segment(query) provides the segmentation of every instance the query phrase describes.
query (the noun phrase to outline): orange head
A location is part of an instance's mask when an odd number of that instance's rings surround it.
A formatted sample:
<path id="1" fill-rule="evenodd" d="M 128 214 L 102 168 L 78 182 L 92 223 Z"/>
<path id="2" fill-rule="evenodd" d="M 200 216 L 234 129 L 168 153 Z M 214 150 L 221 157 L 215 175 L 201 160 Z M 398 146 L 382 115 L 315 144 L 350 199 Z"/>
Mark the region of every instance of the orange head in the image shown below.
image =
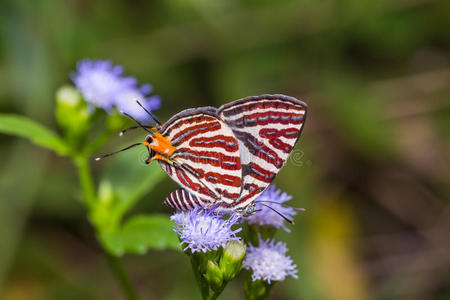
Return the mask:
<path id="1" fill-rule="evenodd" d="M 133 126 L 120 132 L 120 137 L 127 131 L 131 129 L 141 128 L 149 133 L 145 139 L 142 143 L 136 143 L 117 151 L 112 152 L 96 158 L 96 160 L 111 156 L 123 151 L 133 148 L 142 144 L 146 146 L 149 152 L 149 156 L 146 161 L 147 164 L 154 160 L 163 160 L 167 161 L 172 160 L 171 157 L 175 151 L 177 147 L 172 146 L 168 138 L 157 132 L 162 126 L 157 117 L 143 106 L 139 101 L 136 101 L 138 105 L 142 107 L 145 112 L 157 123 L 156 127 L 144 126 L 137 120 L 127 113 L 122 111 L 121 113 L 136 122 L 138 126 Z"/>
<path id="2" fill-rule="evenodd" d="M 171 143 L 167 136 L 163 136 L 160 132 L 155 132 L 151 135 L 147 135 L 145 139 L 142 143 L 148 148 L 149 152 L 149 156 L 146 162 L 147 164 L 155 160 L 160 160 L 169 161 L 172 155 L 176 149 Z"/>

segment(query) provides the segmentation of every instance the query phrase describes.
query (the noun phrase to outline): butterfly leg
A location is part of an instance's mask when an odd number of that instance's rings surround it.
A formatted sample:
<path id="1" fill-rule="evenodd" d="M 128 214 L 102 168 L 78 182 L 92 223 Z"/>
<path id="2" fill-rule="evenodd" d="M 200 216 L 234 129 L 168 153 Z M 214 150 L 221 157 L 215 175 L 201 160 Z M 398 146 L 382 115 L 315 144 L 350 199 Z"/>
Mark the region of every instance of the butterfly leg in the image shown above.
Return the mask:
<path id="1" fill-rule="evenodd" d="M 150 147 L 147 147 L 149 155 L 149 157 L 145 160 L 145 164 L 147 164 L 151 163 L 151 162 L 153 158 L 156 154 Z"/>

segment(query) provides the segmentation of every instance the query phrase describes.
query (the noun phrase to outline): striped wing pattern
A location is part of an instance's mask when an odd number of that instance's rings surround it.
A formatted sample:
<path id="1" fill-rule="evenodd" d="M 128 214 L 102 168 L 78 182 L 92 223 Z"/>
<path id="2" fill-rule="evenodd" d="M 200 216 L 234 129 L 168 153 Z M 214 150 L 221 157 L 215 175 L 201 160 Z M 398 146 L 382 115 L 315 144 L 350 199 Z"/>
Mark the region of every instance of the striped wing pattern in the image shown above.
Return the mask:
<path id="1" fill-rule="evenodd" d="M 192 165 L 197 170 L 208 170 L 212 168 L 217 176 L 223 176 L 222 180 L 233 179 L 234 184 L 226 186 L 219 184 L 215 181 L 208 181 L 221 194 L 220 200 L 204 191 L 192 188 L 192 184 L 183 184 L 179 176 L 170 175 L 181 171 L 162 162 L 163 167 L 171 177 L 187 190 L 180 189 L 173 192 L 166 198 L 165 204 L 171 207 L 184 210 L 219 202 L 221 210 L 230 211 L 245 207 L 257 198 L 271 183 L 288 158 L 300 135 L 306 116 L 306 104 L 292 97 L 281 95 L 264 95 L 244 98 L 225 105 L 216 110 L 215 108 L 203 108 L 201 113 L 197 110 L 189 110 L 180 116 L 174 115 L 172 125 L 166 126 L 171 130 L 164 130 L 175 138 L 172 142 L 180 142 L 176 138 L 180 132 L 189 132 L 189 126 L 198 125 L 186 120 L 184 116 L 192 112 L 190 118 L 197 118 L 197 113 L 208 116 L 201 122 L 202 126 L 210 126 L 212 121 L 221 124 L 220 129 L 210 131 L 205 135 L 198 135 L 192 145 L 199 148 L 191 151 L 184 146 L 180 148 L 186 153 L 180 156 L 184 158 L 183 163 L 192 164 L 188 157 L 196 157 L 200 153 L 204 153 L 207 145 L 217 134 L 227 137 L 233 147 L 225 150 L 233 150 L 227 154 L 240 164 L 241 170 L 213 167 L 207 163 Z M 194 176 L 184 173 L 195 183 L 201 186 Z M 218 158 L 225 162 L 230 161 L 219 155 Z M 238 145 L 238 150 L 233 146 L 234 138 Z M 242 179 L 237 190 L 238 177 Z M 224 151 L 216 152 L 225 155 Z M 226 187 L 227 192 L 223 193 Z M 235 157 L 239 155 L 239 160 Z"/>
<path id="2" fill-rule="evenodd" d="M 199 197 L 198 202 L 202 207 L 219 200 L 230 205 L 238 200 L 242 184 L 242 172 L 238 142 L 230 128 L 217 116 L 216 109 L 211 107 L 201 108 L 186 110 L 174 116 L 162 126 L 160 132 L 170 140 L 172 145 L 177 149 L 171 157 L 175 162 L 159 161 L 161 166 L 168 175 L 188 192 Z"/>
<path id="3" fill-rule="evenodd" d="M 225 105 L 218 109 L 219 116 L 232 130 L 238 140 L 242 167 L 242 190 L 238 201 L 233 203 L 233 209 L 245 207 L 257 198 L 271 183 L 288 158 L 300 135 L 306 116 L 307 107 L 305 103 L 292 97 L 281 95 L 263 95 L 241 99 Z"/>
<path id="4" fill-rule="evenodd" d="M 173 208 L 179 210 L 191 210 L 197 208 L 204 208 L 211 207 L 215 206 L 215 212 L 222 212 L 226 213 L 233 210 L 230 205 L 224 202 L 220 202 L 212 203 L 196 196 L 188 192 L 184 189 L 180 188 L 169 194 L 166 198 L 164 202 L 165 205 Z"/>
<path id="5" fill-rule="evenodd" d="M 191 210 L 195 208 L 201 207 L 205 207 L 203 201 L 201 201 L 195 196 L 183 189 L 177 189 L 166 197 L 164 204 L 170 207 L 180 210 Z"/>

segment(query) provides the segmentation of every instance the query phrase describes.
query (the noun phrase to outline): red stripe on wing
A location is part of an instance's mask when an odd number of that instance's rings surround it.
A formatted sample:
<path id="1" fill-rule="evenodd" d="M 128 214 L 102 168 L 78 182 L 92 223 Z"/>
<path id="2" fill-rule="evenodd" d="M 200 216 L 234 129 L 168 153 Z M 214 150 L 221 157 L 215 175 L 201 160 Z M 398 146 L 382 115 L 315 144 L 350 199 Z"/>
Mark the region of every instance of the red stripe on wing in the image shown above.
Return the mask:
<path id="1" fill-rule="evenodd" d="M 217 136 L 209 137 L 204 137 L 194 138 L 188 143 L 192 147 L 198 147 L 211 148 L 215 147 L 222 148 L 229 152 L 234 152 L 238 150 L 238 144 L 236 143 L 236 139 L 233 137 L 226 136 L 222 135 L 215 135 Z"/>
<path id="2" fill-rule="evenodd" d="M 283 142 L 280 138 L 280 137 L 284 137 L 290 139 L 297 139 L 298 135 L 298 130 L 294 128 L 291 128 L 279 130 L 275 128 L 264 128 L 259 131 L 259 134 L 262 139 L 263 138 L 268 139 L 269 143 L 275 148 L 280 150 L 286 153 L 290 152 L 292 148 L 292 145 Z"/>
<path id="3" fill-rule="evenodd" d="M 176 173 L 176 175 L 181 184 L 195 191 L 206 196 L 208 196 L 214 198 L 216 197 L 215 194 L 203 185 L 199 183 L 195 183 L 191 180 L 190 176 L 194 176 L 183 171 L 176 168 L 175 167 Z"/>
<path id="4" fill-rule="evenodd" d="M 236 187 L 241 187 L 241 177 L 225 174 L 209 171 L 211 172 L 206 172 L 202 169 L 194 169 L 199 175 L 200 173 L 200 178 L 204 178 L 207 181 L 211 183 L 215 184 L 219 183 L 224 185 Z"/>
<path id="5" fill-rule="evenodd" d="M 230 109 L 230 107 L 224 108 L 221 112 L 224 117 L 228 117 L 253 111 L 259 109 L 273 109 L 270 111 L 276 110 L 280 110 L 299 111 L 303 110 L 303 109 L 289 102 L 285 103 L 278 101 L 269 101 L 266 99 L 261 99 L 261 102 L 254 102 L 246 104 L 238 104 Z M 227 104 L 229 105 L 233 103 Z M 289 105 L 286 104 L 289 103 Z"/>
<path id="6" fill-rule="evenodd" d="M 269 183 L 273 180 L 276 175 L 276 174 L 272 172 L 267 170 L 255 163 L 252 163 L 248 168 L 249 172 L 250 171 L 248 175 L 249 175 L 263 182 L 265 182 Z"/>
<path id="7" fill-rule="evenodd" d="M 270 124 L 275 124 L 292 125 L 301 124 L 303 121 L 303 114 L 298 114 L 286 112 L 274 111 L 267 111 L 265 112 L 258 112 L 250 114 L 247 114 L 232 121 L 236 124 L 238 124 L 238 127 L 243 127 L 264 126 Z"/>
<path id="8" fill-rule="evenodd" d="M 211 151 L 195 151 L 188 148 L 179 148 L 174 155 L 174 158 L 179 159 L 183 159 L 194 162 L 194 163 L 207 164 L 227 170 L 240 170 L 241 166 L 240 160 L 239 156 L 229 156 L 219 152 Z"/>
<path id="9" fill-rule="evenodd" d="M 278 168 L 281 168 L 283 161 L 277 154 L 277 153 L 265 145 L 262 145 L 258 153 L 257 152 L 257 157 L 259 157 L 266 161 L 267 162 Z"/>
<path id="10" fill-rule="evenodd" d="M 170 136 L 171 131 L 179 128 L 185 125 L 207 122 L 216 120 L 216 118 L 212 116 L 204 115 L 200 115 L 202 116 L 191 118 L 185 118 L 178 121 L 176 121 L 172 124 L 165 130 L 164 135 L 169 136 Z"/>
<path id="11" fill-rule="evenodd" d="M 220 130 L 221 126 L 220 122 L 216 121 L 214 121 L 191 126 L 186 128 L 174 135 L 172 139 L 172 144 L 175 146 L 181 144 L 187 140 L 191 139 L 194 136 L 208 132 Z"/>

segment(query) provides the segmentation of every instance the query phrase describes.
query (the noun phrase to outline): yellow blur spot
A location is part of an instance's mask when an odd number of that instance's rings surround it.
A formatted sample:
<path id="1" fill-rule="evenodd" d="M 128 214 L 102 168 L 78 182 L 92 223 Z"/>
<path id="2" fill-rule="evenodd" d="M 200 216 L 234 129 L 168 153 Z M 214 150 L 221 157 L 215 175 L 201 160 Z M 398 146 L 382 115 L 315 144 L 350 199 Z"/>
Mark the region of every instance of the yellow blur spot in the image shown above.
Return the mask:
<path id="1" fill-rule="evenodd" d="M 361 265 L 356 252 L 357 233 L 358 224 L 352 213 L 352 207 L 346 205 L 342 198 L 337 201 L 337 197 L 326 205 L 315 210 L 312 225 L 314 230 L 310 247 L 312 267 L 317 283 L 320 287 L 320 292 L 323 299 L 336 300 L 346 299 L 347 300 L 360 300 L 369 299 L 369 294 L 367 282 Z"/>

